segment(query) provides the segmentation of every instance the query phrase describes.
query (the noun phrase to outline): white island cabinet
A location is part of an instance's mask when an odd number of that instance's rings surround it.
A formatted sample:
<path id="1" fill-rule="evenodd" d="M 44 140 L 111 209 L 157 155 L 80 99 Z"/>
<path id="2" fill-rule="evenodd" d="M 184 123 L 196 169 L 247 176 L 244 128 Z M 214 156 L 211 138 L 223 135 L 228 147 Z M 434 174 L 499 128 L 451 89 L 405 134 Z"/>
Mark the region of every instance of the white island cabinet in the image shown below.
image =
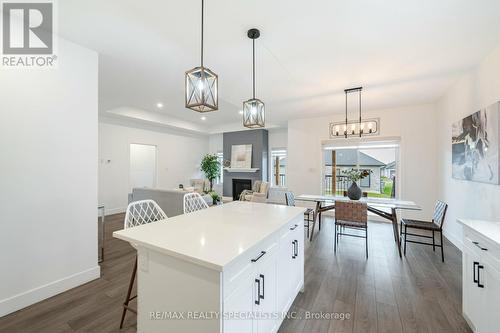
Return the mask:
<path id="1" fill-rule="evenodd" d="M 463 314 L 475 332 L 481 333 L 500 332 L 500 317 L 499 313 L 500 305 L 500 222 L 494 222 L 475 220 L 458 219 L 463 226 L 463 258 L 462 262 L 463 272 L 462 282 L 463 284 Z"/>
<path id="2" fill-rule="evenodd" d="M 245 202 L 234 202 L 227 204 L 129 229 L 115 232 L 113 236 L 137 245 L 138 255 L 138 332 L 185 332 L 262 333 L 277 332 L 287 311 L 304 284 L 304 235 L 303 208 Z"/>

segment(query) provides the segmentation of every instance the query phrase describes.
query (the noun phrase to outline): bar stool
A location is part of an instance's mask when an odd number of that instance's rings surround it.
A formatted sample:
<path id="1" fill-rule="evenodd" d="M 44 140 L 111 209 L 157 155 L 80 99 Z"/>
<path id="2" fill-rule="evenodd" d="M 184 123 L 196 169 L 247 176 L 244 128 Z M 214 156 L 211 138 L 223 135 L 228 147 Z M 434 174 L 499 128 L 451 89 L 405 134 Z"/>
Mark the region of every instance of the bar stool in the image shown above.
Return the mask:
<path id="1" fill-rule="evenodd" d="M 124 229 L 126 229 L 162 220 L 167 219 L 166 215 L 154 200 L 142 200 L 140 201 L 132 202 L 128 205 L 124 222 Z M 125 315 L 127 310 L 137 314 L 136 310 L 129 307 L 129 302 L 137 297 L 137 295 L 131 297 L 131 293 L 133 288 L 137 270 L 137 253 L 136 256 L 134 266 L 125 300 L 123 304 L 123 310 L 120 323 L 120 330 L 123 326 Z M 133 243 L 132 245 L 136 250 L 137 248 Z"/>
<path id="2" fill-rule="evenodd" d="M 311 208 L 307 208 L 305 212 L 304 213 L 304 226 L 307 230 L 307 238 L 309 238 L 309 227 L 311 222 L 313 222 L 314 218 L 314 210 Z M 295 206 L 295 201 L 293 192 L 285 192 L 285 197 L 286 205 L 289 206 Z"/>

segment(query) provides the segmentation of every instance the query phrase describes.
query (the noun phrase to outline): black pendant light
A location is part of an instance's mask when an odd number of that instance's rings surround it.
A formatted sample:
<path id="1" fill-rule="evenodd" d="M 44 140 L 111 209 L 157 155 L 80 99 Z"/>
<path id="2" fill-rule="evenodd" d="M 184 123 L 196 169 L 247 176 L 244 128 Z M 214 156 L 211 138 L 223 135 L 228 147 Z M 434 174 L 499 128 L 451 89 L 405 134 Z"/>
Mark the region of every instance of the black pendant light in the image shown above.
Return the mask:
<path id="1" fill-rule="evenodd" d="M 218 110 L 218 76 L 208 68 L 204 67 L 203 59 L 204 45 L 204 0 L 202 0 L 201 13 L 201 65 L 190 70 L 185 73 L 185 107 L 198 112 L 209 112 Z"/>
<path id="2" fill-rule="evenodd" d="M 253 79 L 253 94 L 252 99 L 243 102 L 243 126 L 250 128 L 260 128 L 265 126 L 265 106 L 263 102 L 255 97 L 255 41 L 260 35 L 260 31 L 254 28 L 247 31 L 247 36 L 252 39 L 253 47 Z"/>

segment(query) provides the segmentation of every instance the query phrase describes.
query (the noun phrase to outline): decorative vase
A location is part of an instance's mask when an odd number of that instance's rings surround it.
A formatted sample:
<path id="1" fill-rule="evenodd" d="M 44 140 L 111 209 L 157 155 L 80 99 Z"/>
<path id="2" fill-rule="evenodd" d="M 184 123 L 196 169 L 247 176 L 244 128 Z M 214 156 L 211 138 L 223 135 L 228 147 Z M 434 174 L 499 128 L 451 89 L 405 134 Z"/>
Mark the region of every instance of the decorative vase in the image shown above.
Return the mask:
<path id="1" fill-rule="evenodd" d="M 347 196 L 352 200 L 358 200 L 360 199 L 362 195 L 362 191 L 361 188 L 359 188 L 356 182 L 352 182 L 351 186 L 348 188 L 347 192 Z"/>

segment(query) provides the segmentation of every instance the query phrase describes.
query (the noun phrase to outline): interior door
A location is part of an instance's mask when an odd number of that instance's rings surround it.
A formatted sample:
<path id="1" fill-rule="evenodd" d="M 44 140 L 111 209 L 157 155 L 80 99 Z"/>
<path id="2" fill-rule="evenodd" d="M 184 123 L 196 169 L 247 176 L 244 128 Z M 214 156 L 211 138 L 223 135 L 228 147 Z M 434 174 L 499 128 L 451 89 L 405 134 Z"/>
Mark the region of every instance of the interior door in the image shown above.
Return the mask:
<path id="1" fill-rule="evenodd" d="M 157 147 L 153 145 L 139 144 L 130 144 L 130 185 L 131 189 L 135 187 L 142 187 L 155 188 L 157 179 L 156 175 L 157 173 Z"/>

